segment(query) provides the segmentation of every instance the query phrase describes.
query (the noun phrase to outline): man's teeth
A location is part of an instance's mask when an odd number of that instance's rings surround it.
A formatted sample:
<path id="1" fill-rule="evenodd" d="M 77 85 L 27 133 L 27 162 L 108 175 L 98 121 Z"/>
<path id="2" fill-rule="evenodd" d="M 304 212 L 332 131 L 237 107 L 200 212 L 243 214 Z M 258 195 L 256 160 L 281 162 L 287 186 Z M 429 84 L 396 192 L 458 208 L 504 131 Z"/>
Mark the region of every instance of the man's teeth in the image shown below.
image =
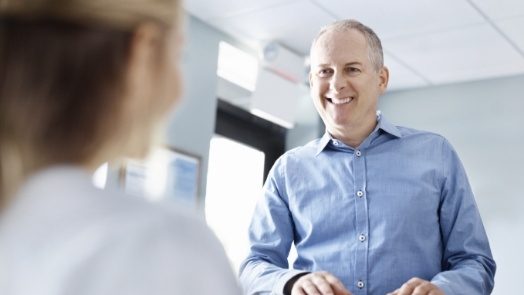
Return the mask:
<path id="1" fill-rule="evenodd" d="M 343 98 L 339 99 L 335 98 L 330 98 L 329 100 L 334 104 L 338 104 L 336 105 L 348 103 L 353 99 L 350 97 L 346 97 L 348 98 Z"/>

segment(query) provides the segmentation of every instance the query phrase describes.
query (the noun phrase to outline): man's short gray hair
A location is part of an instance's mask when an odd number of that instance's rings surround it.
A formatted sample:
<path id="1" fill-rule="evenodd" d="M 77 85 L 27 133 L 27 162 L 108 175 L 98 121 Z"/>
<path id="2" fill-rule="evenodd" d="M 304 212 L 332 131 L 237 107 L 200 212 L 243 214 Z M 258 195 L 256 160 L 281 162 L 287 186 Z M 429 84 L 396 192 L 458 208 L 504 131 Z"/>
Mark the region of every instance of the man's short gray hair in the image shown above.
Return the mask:
<path id="1" fill-rule="evenodd" d="M 380 39 L 372 29 L 366 26 L 358 21 L 350 19 L 342 20 L 336 21 L 321 28 L 317 35 L 313 40 L 310 52 L 312 51 L 319 38 L 325 33 L 329 31 L 337 31 L 341 32 L 347 31 L 352 29 L 362 33 L 366 40 L 368 45 L 368 56 L 370 61 L 378 72 L 384 65 L 383 51 Z"/>

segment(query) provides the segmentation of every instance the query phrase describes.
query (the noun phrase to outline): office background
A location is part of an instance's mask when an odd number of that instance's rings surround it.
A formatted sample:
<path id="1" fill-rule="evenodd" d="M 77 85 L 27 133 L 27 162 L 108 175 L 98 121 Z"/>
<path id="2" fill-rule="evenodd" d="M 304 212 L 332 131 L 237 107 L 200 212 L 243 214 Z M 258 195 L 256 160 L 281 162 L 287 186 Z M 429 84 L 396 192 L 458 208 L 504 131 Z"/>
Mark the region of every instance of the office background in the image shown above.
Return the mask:
<path id="1" fill-rule="evenodd" d="M 257 1 L 223 0 L 219 1 L 187 0 L 186 44 L 183 56 L 183 69 L 185 84 L 184 98 L 179 107 L 171 116 L 167 130 L 167 145 L 199 156 L 201 160 L 198 207 L 204 213 L 211 140 L 216 136 L 217 108 L 225 102 L 253 114 L 253 98 L 262 91 L 276 113 L 286 104 L 278 94 L 290 89 L 255 89 L 265 81 L 255 81 L 253 88 L 241 86 L 218 75 L 221 43 L 226 42 L 259 61 L 258 77 L 262 68 L 283 75 L 285 80 L 296 86 L 292 102 L 294 113 L 284 118 L 292 127 L 277 120 L 274 124 L 285 130 L 285 150 L 303 144 L 323 133 L 323 127 L 309 98 L 306 80 L 307 65 L 291 69 L 286 68 L 286 62 L 278 64 L 267 59 L 267 54 L 292 54 L 287 61 L 293 68 L 297 59 L 306 60 L 310 42 L 320 27 L 338 18 L 356 18 L 373 28 L 383 40 L 386 66 L 390 67 L 391 87 L 381 99 L 379 109 L 395 124 L 437 132 L 448 138 L 459 154 L 468 173 L 498 266 L 494 294 L 518 294 L 522 284 L 520 274 L 524 259 L 524 194 L 520 186 L 524 181 L 524 115 L 524 2 L 515 0 L 432 1 L 353 1 L 331 0 L 322 1 L 290 0 Z"/>

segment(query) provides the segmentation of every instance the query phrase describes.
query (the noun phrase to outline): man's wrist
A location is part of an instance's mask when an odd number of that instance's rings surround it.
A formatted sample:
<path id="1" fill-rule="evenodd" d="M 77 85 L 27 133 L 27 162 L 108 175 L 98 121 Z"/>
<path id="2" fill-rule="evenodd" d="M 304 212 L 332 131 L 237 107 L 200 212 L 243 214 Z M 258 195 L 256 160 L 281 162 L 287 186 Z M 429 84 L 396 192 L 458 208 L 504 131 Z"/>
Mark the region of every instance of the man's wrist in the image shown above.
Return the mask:
<path id="1" fill-rule="evenodd" d="M 309 274 L 309 272 L 303 272 L 305 273 L 300 273 L 294 276 L 290 279 L 288 280 L 284 286 L 284 289 L 283 294 L 286 295 L 291 295 L 291 293 L 293 286 L 298 279 L 303 276 Z"/>

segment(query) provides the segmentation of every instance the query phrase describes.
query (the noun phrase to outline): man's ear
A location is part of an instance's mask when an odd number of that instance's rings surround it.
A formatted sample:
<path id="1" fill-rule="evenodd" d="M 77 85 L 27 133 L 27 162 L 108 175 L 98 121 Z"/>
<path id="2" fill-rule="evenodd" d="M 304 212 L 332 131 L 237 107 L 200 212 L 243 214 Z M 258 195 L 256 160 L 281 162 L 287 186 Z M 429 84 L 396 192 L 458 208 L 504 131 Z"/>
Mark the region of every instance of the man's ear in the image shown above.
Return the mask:
<path id="1" fill-rule="evenodd" d="M 389 80 L 389 71 L 387 67 L 384 66 L 380 69 L 379 74 L 379 86 L 382 94 L 384 92 L 387 88 Z"/>
<path id="2" fill-rule="evenodd" d="M 309 85 L 311 89 L 313 86 L 312 72 L 310 71 L 308 77 L 309 81 Z"/>

